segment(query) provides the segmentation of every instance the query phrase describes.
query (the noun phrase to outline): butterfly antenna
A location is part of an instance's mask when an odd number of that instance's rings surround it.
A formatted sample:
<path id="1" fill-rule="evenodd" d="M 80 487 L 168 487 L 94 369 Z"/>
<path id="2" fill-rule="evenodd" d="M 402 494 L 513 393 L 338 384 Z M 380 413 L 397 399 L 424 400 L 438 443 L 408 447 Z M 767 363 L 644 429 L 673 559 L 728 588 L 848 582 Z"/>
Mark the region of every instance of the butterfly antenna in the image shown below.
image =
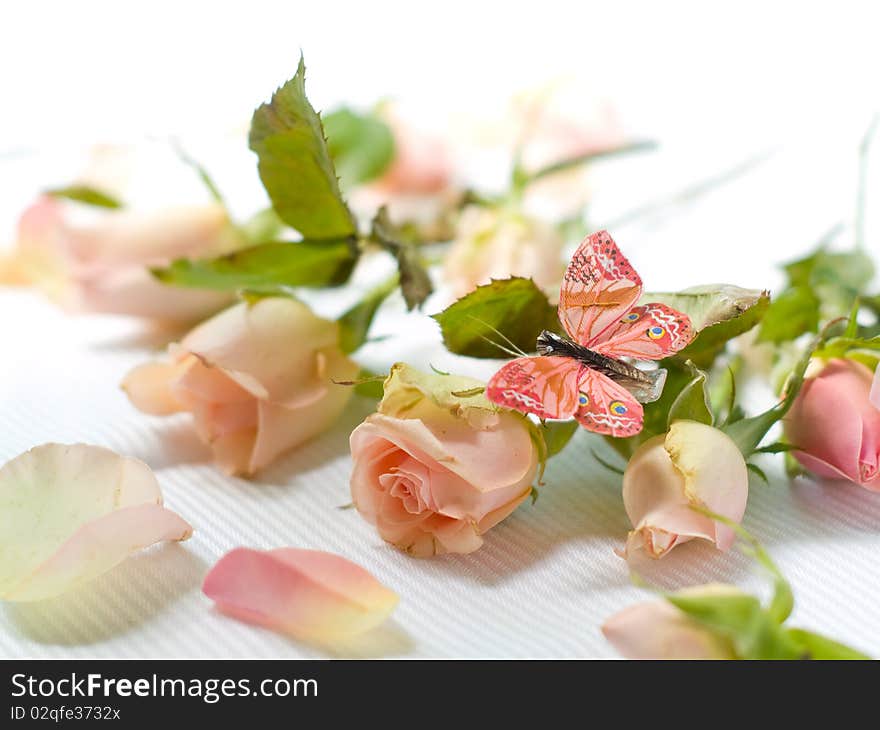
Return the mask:
<path id="1" fill-rule="evenodd" d="M 519 352 L 512 350 L 501 344 L 483 335 L 479 335 L 479 337 L 489 344 L 510 355 L 513 357 L 517 357 L 526 356 Z"/>
<path id="2" fill-rule="evenodd" d="M 529 355 L 522 351 L 518 346 L 499 330 L 490 324 L 472 315 L 467 315 L 472 319 L 478 322 L 488 329 L 492 331 L 500 337 L 515 352 L 511 353 L 518 357 L 520 356 L 525 357 Z M 503 350 L 509 353 L 512 351 L 497 343 L 493 342 L 484 336 L 483 339 L 493 344 Z"/>

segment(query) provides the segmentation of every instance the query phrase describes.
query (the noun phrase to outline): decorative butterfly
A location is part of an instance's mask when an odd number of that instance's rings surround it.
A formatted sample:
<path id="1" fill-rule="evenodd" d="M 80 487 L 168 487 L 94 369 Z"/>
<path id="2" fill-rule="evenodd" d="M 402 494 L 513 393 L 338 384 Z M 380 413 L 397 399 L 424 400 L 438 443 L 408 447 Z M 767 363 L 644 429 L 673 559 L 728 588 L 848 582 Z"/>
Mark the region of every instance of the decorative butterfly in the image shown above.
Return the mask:
<path id="1" fill-rule="evenodd" d="M 643 370 L 628 360 L 659 360 L 684 348 L 693 338 L 694 332 L 688 316 L 660 303 L 637 305 L 642 292 L 642 281 L 605 230 L 589 235 L 577 249 L 565 273 L 558 306 L 559 318 L 571 341 L 545 330 L 537 338 L 537 356 L 517 358 L 503 366 L 490 380 L 486 389 L 487 397 L 497 404 L 546 419 L 575 419 L 588 430 L 617 437 L 629 437 L 641 431 L 643 423 L 643 404 L 660 398 L 667 373 L 664 369 Z"/>

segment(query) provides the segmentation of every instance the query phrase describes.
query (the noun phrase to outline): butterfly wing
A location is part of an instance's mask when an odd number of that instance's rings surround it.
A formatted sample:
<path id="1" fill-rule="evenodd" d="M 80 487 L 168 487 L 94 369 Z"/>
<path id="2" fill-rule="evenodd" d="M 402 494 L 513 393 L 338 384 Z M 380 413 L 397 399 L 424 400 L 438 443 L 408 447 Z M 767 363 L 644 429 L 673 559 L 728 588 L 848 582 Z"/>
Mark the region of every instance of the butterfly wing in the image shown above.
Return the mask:
<path id="1" fill-rule="evenodd" d="M 693 328 L 688 316 L 663 304 L 654 303 L 645 305 L 633 306 L 603 332 L 599 342 L 591 343 L 590 347 L 597 352 L 614 358 L 629 357 L 646 360 L 658 360 L 678 352 L 691 342 L 694 336 Z"/>
<path id="2" fill-rule="evenodd" d="M 505 364 L 491 379 L 486 388 L 486 394 L 489 400 L 499 405 L 526 413 L 533 414 L 543 419 L 567 419 L 572 417 L 578 409 L 579 391 L 578 386 L 584 366 L 573 358 L 554 356 L 517 358 Z"/>
<path id="3" fill-rule="evenodd" d="M 569 336 L 577 343 L 590 347 L 602 334 L 605 329 L 616 323 L 634 306 L 641 294 L 642 281 L 605 230 L 589 235 L 579 246 L 567 268 L 561 289 L 558 310 L 559 318 Z"/>
<path id="4" fill-rule="evenodd" d="M 578 422 L 586 429 L 597 433 L 620 438 L 632 436 L 640 432 L 643 425 L 643 409 L 641 404 L 623 387 L 615 383 L 606 376 L 594 370 L 584 368 L 579 380 L 579 405 L 574 415 Z"/>

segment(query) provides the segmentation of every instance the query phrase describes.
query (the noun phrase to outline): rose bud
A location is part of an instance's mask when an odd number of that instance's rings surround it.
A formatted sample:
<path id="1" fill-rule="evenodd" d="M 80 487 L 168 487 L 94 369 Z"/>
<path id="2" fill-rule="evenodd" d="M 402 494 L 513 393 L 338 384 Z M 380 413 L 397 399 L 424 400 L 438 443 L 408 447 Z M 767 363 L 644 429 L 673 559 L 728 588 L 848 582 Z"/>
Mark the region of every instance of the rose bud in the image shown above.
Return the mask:
<path id="1" fill-rule="evenodd" d="M 603 634 L 622 656 L 632 659 L 736 659 L 734 649 L 728 640 L 715 634 L 666 600 L 659 600 L 639 604 L 629 607 L 611 617 L 602 627 Z M 739 590 L 733 586 L 722 584 L 710 584 L 682 590 L 679 595 L 695 597 L 741 594 Z"/>
<path id="2" fill-rule="evenodd" d="M 43 197 L 24 211 L 19 222 L 16 246 L 1 274 L 7 283 L 34 285 L 67 310 L 78 312 L 99 312 L 178 321 L 193 321 L 219 309 L 231 300 L 230 294 L 164 286 L 149 273 L 149 267 L 163 265 L 178 257 L 200 257 L 221 254 L 238 245 L 225 209 L 218 205 L 169 209 L 158 212 L 137 212 L 122 210 L 89 209 L 79 204 Z"/>
<path id="3" fill-rule="evenodd" d="M 376 413 L 371 415 L 351 434 L 351 450 L 354 464 L 351 479 L 352 499 L 361 516 L 376 526 L 383 539 L 414 556 L 424 557 L 446 552 L 469 553 L 481 547 L 483 534 L 510 514 L 529 496 L 538 468 L 539 454 L 531 422 L 516 412 L 497 409 L 482 393 L 483 383 L 468 378 L 423 374 L 403 364 L 396 364 L 385 382 L 384 396 Z"/>
<path id="4" fill-rule="evenodd" d="M 807 469 L 817 475 L 834 479 L 846 479 L 874 491 L 880 491 L 878 472 L 880 464 L 880 387 L 868 368 L 857 361 L 847 359 L 833 359 L 826 362 L 814 361 L 808 370 L 807 377 L 791 409 L 784 419 L 785 438 L 801 450 L 793 452 L 794 457 Z"/>
<path id="5" fill-rule="evenodd" d="M 179 344 L 169 345 L 170 362 L 148 363 L 137 367 L 127 375 L 122 385 L 134 405 L 144 412 L 160 416 L 185 410 L 192 413 L 198 435 L 212 448 L 217 464 L 230 474 L 252 474 L 286 451 L 327 429 L 342 412 L 352 393 L 352 389 L 332 382 L 356 378 L 360 367 L 341 352 L 338 342 L 338 324 L 315 316 L 304 303 L 285 297 L 268 297 L 252 303 L 242 302 L 224 311 L 191 331 Z"/>
<path id="6" fill-rule="evenodd" d="M 489 283 L 491 279 L 501 279 L 513 276 L 531 277 L 539 287 L 549 291 L 558 291 L 564 268 L 562 260 L 563 238 L 554 226 L 519 214 L 511 214 L 480 206 L 467 206 L 458 220 L 456 236 L 446 258 L 444 277 L 457 297 L 463 296 L 479 285 Z"/>
<path id="7" fill-rule="evenodd" d="M 627 540 L 627 551 L 643 547 L 651 557 L 660 558 L 677 545 L 696 537 L 712 541 L 721 550 L 728 550 L 736 536 L 731 528 L 691 508 L 700 507 L 739 523 L 744 513 L 748 495 L 748 472 L 742 455 L 734 442 L 720 430 L 698 422 L 682 420 L 673 422 L 667 434 L 651 438 L 641 445 L 630 459 L 623 477 L 623 496 L 625 509 L 634 527 Z"/>

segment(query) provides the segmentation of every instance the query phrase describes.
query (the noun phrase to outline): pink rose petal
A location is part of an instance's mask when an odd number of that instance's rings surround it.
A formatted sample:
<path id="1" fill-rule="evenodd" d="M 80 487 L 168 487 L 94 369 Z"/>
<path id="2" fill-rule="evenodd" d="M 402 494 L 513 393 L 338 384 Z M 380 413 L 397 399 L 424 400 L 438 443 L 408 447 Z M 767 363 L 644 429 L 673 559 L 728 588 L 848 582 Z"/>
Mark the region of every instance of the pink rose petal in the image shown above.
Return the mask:
<path id="1" fill-rule="evenodd" d="M 215 602 L 220 610 L 243 621 L 258 624 L 306 640 L 325 642 L 342 639 L 362 633 L 382 623 L 398 603 L 398 596 L 380 583 L 367 571 L 343 557 L 326 552 L 292 548 L 283 548 L 265 551 L 238 547 L 227 554 L 214 566 L 205 579 L 202 591 Z"/>

